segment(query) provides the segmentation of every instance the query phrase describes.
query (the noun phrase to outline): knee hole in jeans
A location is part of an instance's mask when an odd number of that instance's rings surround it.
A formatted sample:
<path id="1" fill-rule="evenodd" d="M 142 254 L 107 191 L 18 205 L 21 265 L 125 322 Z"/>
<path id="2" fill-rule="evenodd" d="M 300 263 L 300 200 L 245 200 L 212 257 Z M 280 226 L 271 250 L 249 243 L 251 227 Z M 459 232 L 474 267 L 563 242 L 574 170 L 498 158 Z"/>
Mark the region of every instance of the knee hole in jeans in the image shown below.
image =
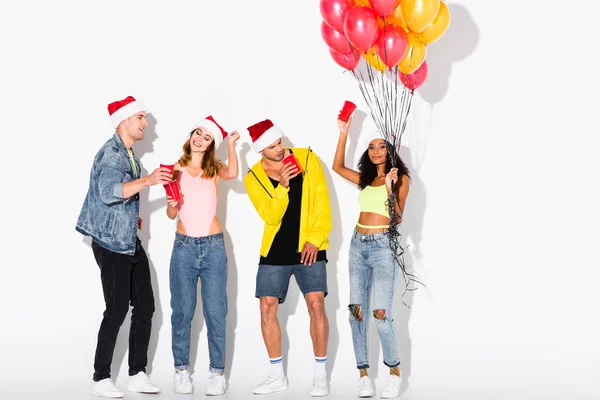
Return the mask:
<path id="1" fill-rule="evenodd" d="M 379 320 L 384 321 L 386 316 L 386 310 L 378 309 L 379 310 L 374 310 L 373 313 L 374 318 Z"/>
<path id="2" fill-rule="evenodd" d="M 355 304 L 351 304 L 350 306 L 349 304 L 349 309 L 352 314 L 352 315 L 358 322 L 362 322 L 363 320 L 363 314 L 362 310 L 361 305 Z"/>

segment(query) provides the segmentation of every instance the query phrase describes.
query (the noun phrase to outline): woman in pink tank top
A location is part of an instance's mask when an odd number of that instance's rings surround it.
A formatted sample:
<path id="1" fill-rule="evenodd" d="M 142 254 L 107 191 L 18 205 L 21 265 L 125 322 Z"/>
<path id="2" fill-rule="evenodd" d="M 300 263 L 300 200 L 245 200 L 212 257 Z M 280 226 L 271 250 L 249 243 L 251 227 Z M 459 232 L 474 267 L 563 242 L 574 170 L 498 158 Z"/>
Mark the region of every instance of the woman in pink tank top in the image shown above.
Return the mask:
<path id="1" fill-rule="evenodd" d="M 170 275 L 172 343 L 175 371 L 173 382 L 175 392 L 188 394 L 193 392 L 193 386 L 188 372 L 192 321 L 196 305 L 197 282 L 200 278 L 202 306 L 207 328 L 210 377 L 205 391 L 206 395 L 223 395 L 226 389 L 225 370 L 227 298 L 227 257 L 222 229 L 216 215 L 219 179 L 231 180 L 238 176 L 238 162 L 234 144 L 240 138 L 237 132 L 227 133 L 210 115 L 194 125 L 183 147 L 183 155 L 175 166 L 175 176 L 179 185 L 181 197 L 178 201 L 167 195 L 167 216 L 171 219 L 178 218 L 177 226 L 170 264 Z M 228 137 L 228 166 L 215 158 L 216 148 Z"/>

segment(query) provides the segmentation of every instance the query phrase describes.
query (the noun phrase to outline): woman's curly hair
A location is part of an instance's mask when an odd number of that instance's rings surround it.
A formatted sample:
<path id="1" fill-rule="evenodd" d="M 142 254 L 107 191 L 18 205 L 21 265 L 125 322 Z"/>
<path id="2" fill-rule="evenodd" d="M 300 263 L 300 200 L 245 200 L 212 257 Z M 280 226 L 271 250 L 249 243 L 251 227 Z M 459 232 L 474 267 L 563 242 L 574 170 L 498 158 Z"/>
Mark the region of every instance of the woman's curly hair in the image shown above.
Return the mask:
<path id="1" fill-rule="evenodd" d="M 373 164 L 369 157 L 368 153 L 369 149 L 367 148 L 362 155 L 358 164 L 358 168 L 360 179 L 359 188 L 362 190 L 371 184 L 377 176 L 377 168 L 375 164 Z M 410 178 L 410 174 L 408 168 L 394 148 L 389 142 L 384 140 L 387 148 L 387 153 L 385 169 L 386 175 L 394 167 L 398 168 L 398 176 L 399 184 L 402 185 L 402 176 L 405 175 Z M 392 154 L 396 153 L 396 165 L 393 165 Z"/>

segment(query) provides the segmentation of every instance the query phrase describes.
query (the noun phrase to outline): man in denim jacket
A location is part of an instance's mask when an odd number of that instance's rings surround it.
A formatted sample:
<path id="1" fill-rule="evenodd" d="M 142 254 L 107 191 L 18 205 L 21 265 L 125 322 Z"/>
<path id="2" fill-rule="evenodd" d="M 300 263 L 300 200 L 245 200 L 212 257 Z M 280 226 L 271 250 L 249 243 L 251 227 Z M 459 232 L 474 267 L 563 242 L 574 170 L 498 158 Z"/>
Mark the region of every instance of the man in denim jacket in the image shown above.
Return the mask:
<path id="1" fill-rule="evenodd" d="M 133 143 L 144 138 L 144 130 L 147 126 L 145 106 L 131 96 L 108 105 L 111 122 L 116 131 L 95 156 L 91 171 L 88 191 L 75 230 L 92 238 L 92 249 L 100 271 L 106 307 L 99 331 L 95 356 L 92 394 L 103 397 L 124 397 L 123 392 L 116 388 L 110 377 L 110 369 L 117 336 L 131 303 L 133 307 L 129 340 L 129 379 L 127 391 L 147 393 L 157 393 L 161 390 L 153 384 L 145 373 L 147 362 L 147 352 L 151 331 L 151 319 L 155 309 L 148 259 L 136 233 L 141 226 L 139 215 L 139 192 L 149 186 L 169 182 L 171 178 L 169 170 L 165 168 L 158 168 L 149 175 L 141 178 L 141 164 L 131 148 Z"/>

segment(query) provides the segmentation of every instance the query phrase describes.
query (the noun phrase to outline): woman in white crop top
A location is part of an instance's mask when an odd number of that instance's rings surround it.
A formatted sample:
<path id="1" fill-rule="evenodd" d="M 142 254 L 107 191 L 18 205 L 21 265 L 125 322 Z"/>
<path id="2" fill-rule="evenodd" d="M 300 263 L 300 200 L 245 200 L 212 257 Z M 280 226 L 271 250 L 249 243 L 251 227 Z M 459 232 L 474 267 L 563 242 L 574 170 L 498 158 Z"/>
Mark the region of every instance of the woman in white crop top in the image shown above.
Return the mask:
<path id="1" fill-rule="evenodd" d="M 181 194 L 179 202 L 167 195 L 167 216 L 171 219 L 178 219 L 169 272 L 171 303 L 172 348 L 175 370 L 173 382 L 175 392 L 186 394 L 194 392 L 188 371 L 189 364 L 191 327 L 196 305 L 197 281 L 201 280 L 201 293 L 203 312 L 206 321 L 211 374 L 205 391 L 206 395 L 223 395 L 227 385 L 224 374 L 226 345 L 227 285 L 227 257 L 222 229 L 216 216 L 217 202 L 217 186 L 220 178 L 227 180 L 238 177 L 238 161 L 234 145 L 240 135 L 234 131 L 230 135 L 211 117 L 206 117 L 195 124 L 183 146 L 183 155 L 175 166 L 175 175 Z M 228 165 L 215 159 L 216 148 L 228 137 Z"/>
<path id="2" fill-rule="evenodd" d="M 395 181 L 395 212 L 401 218 L 409 189 L 409 171 L 398 155 L 398 168 L 392 168 L 391 152 L 396 150 L 379 135 L 369 137 L 356 171 L 345 166 L 345 150 L 351 119 L 347 122 L 338 120 L 340 134 L 333 164 L 334 171 L 360 188 L 359 202 L 361 211 L 351 242 L 349 261 L 350 291 L 349 318 L 352 331 L 354 352 L 360 375 L 358 383 L 358 397 L 372 397 L 374 393 L 373 385 L 368 375 L 368 322 L 372 311 L 381 343 L 384 363 L 390 370 L 388 382 L 381 395 L 382 399 L 399 397 L 402 379 L 392 314 L 394 290 L 399 269 L 390 242 L 390 237 L 387 233 L 390 223 L 388 208 L 388 200 L 391 189 L 391 182 Z"/>

